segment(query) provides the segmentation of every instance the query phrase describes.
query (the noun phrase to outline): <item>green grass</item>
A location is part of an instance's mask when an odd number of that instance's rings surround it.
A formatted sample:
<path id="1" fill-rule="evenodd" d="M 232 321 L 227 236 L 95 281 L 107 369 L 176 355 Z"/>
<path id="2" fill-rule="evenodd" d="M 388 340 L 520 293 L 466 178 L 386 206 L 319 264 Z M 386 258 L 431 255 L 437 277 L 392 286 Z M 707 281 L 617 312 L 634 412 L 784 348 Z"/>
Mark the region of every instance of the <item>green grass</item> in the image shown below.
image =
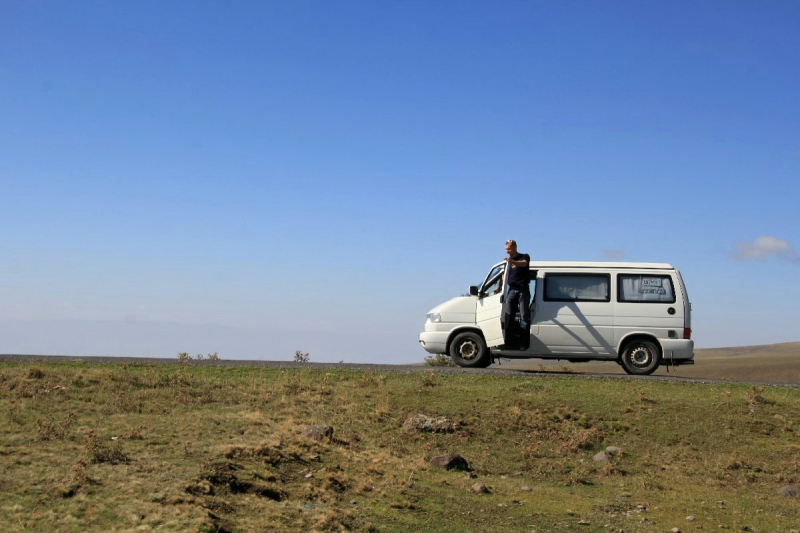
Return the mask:
<path id="1" fill-rule="evenodd" d="M 781 497 L 776 491 L 800 478 L 800 391 L 795 389 L 573 378 L 569 376 L 444 375 L 180 365 L 134 366 L 75 363 L 22 364 L 0 363 L 0 519 L 5 531 L 399 531 L 655 531 L 711 529 L 787 531 L 800 523 L 800 500 Z M 402 422 L 418 413 L 452 417 L 460 426 L 451 434 L 405 433 Z M 449 452 L 462 454 L 478 477 L 439 470 L 429 464 L 430 457 Z M 333 442 L 308 441 L 300 432 L 305 424 L 329 424 L 335 428 Z M 623 448 L 622 455 L 603 465 L 591 458 L 611 444 Z M 469 490 L 476 481 L 487 484 L 491 494 L 477 495 Z"/>

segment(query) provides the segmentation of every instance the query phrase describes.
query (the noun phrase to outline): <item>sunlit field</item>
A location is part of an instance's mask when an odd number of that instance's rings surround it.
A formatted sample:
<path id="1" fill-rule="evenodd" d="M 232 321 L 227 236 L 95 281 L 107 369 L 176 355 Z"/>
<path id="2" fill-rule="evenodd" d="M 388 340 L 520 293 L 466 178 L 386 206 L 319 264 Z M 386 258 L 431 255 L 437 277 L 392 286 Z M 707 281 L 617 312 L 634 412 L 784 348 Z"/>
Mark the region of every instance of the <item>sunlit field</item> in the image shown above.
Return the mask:
<path id="1" fill-rule="evenodd" d="M 800 390 L 786 388 L 573 378 L 569 376 L 446 375 L 198 366 L 187 364 L 136 366 L 77 363 L 0 363 L 0 518 L 6 530 L 15 531 L 455 531 L 656 531 L 708 529 L 787 531 L 800 523 L 800 499 L 779 495 L 780 488 L 799 481 Z M 418 413 L 448 419 L 446 433 L 419 431 L 403 424 Z M 435 467 L 430 459 L 449 452 L 462 455 L 470 471 Z M 307 433 L 309 424 L 333 427 L 317 441 Z"/>

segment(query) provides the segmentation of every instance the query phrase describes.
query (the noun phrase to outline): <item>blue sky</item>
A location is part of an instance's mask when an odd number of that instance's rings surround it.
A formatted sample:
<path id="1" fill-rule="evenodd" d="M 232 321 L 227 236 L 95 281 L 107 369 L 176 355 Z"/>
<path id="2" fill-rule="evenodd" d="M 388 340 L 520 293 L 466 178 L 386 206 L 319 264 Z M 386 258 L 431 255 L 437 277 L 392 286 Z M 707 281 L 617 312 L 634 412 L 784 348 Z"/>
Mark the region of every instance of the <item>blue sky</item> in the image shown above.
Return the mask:
<path id="1" fill-rule="evenodd" d="M 789 2 L 32 2 L 5 3 L 0 9 L 0 334 L 0 352 L 27 352 L 173 356 L 178 351 L 218 351 L 224 357 L 289 358 L 296 348 L 311 352 L 312 360 L 411 362 L 423 359 L 416 338 L 428 309 L 467 288 L 503 256 L 503 241 L 514 237 L 535 260 L 602 260 L 609 255 L 635 261 L 671 262 L 683 271 L 694 307 L 694 335 L 699 347 L 795 341 L 800 318 L 798 200 L 800 196 L 800 3 Z"/>

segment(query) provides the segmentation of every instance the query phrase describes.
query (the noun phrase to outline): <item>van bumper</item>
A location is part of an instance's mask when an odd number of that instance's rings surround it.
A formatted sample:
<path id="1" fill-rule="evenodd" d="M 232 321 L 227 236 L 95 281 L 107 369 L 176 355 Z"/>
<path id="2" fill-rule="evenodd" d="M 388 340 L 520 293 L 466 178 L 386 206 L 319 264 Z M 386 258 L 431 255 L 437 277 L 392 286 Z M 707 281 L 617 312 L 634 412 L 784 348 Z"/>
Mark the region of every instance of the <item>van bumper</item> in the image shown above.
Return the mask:
<path id="1" fill-rule="evenodd" d="M 674 360 L 675 361 L 682 361 L 693 360 L 694 356 L 694 340 L 674 339 L 659 339 L 662 347 L 662 359 L 666 361 Z"/>
<path id="2" fill-rule="evenodd" d="M 432 354 L 446 354 L 447 339 L 450 332 L 429 331 L 421 333 L 419 337 L 419 343 L 426 351 Z"/>

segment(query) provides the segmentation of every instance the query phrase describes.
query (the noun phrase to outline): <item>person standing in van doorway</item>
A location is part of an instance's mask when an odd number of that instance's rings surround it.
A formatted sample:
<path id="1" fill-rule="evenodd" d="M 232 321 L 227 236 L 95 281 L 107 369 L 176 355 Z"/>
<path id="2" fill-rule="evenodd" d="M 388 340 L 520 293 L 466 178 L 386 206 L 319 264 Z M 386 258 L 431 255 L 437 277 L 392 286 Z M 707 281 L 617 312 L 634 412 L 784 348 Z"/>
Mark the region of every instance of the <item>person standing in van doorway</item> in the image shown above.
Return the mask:
<path id="1" fill-rule="evenodd" d="M 518 253 L 516 241 L 510 239 L 504 244 L 507 255 L 505 259 L 508 263 L 508 267 L 506 271 L 508 290 L 505 302 L 505 309 L 513 319 L 518 309 L 520 318 L 520 326 L 523 332 L 529 331 L 530 323 L 530 284 L 529 271 L 530 255 Z M 529 339 L 524 345 L 521 349 L 528 349 Z"/>

